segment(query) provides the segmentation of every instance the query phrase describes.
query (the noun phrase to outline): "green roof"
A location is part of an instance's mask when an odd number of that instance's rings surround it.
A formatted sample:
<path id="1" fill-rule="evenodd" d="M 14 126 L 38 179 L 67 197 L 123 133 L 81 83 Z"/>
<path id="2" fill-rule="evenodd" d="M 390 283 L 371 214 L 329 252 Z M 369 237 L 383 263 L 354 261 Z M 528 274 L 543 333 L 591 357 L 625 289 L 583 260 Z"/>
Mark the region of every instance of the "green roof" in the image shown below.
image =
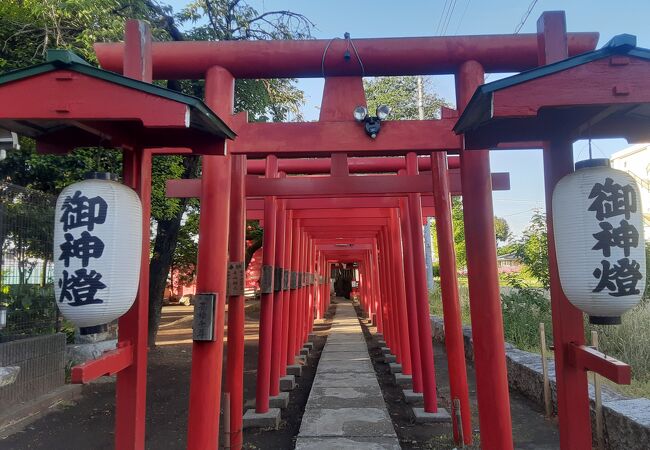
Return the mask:
<path id="1" fill-rule="evenodd" d="M 616 55 L 627 55 L 637 58 L 650 60 L 650 50 L 643 48 L 636 47 L 636 37 L 628 34 L 623 34 L 614 37 L 602 48 L 530 70 L 486 84 L 479 86 L 456 123 L 453 129 L 456 134 L 461 134 L 475 129 L 488 121 L 492 118 L 492 97 L 494 92 L 550 75 L 604 58 Z"/>
<path id="2" fill-rule="evenodd" d="M 226 138 L 233 139 L 236 135 L 201 99 L 149 83 L 137 80 L 93 66 L 72 52 L 64 50 L 48 50 L 47 62 L 25 68 L 14 70 L 0 75 L 0 87 L 4 84 L 27 78 L 45 73 L 63 69 L 73 71 L 118 85 L 187 105 L 190 109 L 190 122 L 192 127 L 198 128 L 208 133 Z"/>

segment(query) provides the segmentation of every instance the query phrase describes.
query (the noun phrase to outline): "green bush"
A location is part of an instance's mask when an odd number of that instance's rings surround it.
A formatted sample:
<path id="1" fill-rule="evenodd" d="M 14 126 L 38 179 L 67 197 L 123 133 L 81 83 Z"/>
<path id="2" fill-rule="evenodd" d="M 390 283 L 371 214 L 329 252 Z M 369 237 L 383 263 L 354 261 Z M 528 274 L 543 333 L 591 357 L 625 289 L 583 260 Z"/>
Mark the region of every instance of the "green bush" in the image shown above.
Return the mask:
<path id="1" fill-rule="evenodd" d="M 587 325 L 586 331 L 589 335 L 592 330 L 597 330 L 599 339 L 599 349 L 603 352 L 627 363 L 631 366 L 634 381 L 646 384 L 645 396 L 650 394 L 650 370 L 650 301 L 646 300 L 635 308 L 623 315 L 621 325 L 603 326 Z M 586 340 L 591 341 L 590 335 Z"/>
<path id="2" fill-rule="evenodd" d="M 511 343 L 522 350 L 540 352 L 540 341 L 539 324 L 544 322 L 546 338 L 548 346 L 552 341 L 551 308 L 550 301 L 544 294 L 544 290 L 525 286 L 513 287 L 512 292 L 501 295 L 505 340 Z"/>

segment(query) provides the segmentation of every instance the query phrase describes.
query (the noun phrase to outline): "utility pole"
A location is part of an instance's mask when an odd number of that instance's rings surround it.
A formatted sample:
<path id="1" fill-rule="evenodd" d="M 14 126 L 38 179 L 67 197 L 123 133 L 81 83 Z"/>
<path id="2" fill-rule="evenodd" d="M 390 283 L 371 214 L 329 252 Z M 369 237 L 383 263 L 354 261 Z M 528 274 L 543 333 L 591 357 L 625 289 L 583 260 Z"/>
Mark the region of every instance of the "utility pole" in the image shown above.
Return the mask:
<path id="1" fill-rule="evenodd" d="M 432 248 L 431 227 L 433 223 L 433 218 L 428 217 L 425 225 L 423 225 L 423 231 L 425 250 L 425 265 L 427 273 L 427 287 L 430 292 L 433 289 L 434 285 L 433 277 L 432 254 Z M 422 76 L 417 76 L 417 86 L 418 104 L 419 120 L 425 120 L 423 98 L 423 80 Z"/>

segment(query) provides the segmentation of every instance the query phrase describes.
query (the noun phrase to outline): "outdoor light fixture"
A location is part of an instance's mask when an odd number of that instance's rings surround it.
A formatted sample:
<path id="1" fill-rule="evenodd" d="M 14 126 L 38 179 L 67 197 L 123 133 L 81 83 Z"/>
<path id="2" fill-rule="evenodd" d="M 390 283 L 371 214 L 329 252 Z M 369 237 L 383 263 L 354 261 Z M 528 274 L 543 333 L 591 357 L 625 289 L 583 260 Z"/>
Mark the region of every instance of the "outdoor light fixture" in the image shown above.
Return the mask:
<path id="1" fill-rule="evenodd" d="M 376 110 L 376 116 L 381 120 L 386 120 L 389 115 L 391 111 L 390 107 L 386 105 L 379 105 Z"/>
<path id="2" fill-rule="evenodd" d="M 364 106 L 357 106 L 354 110 L 353 114 L 356 121 L 359 122 L 363 122 L 366 134 L 374 140 L 377 136 L 381 127 L 381 121 L 386 119 L 390 113 L 390 107 L 386 105 L 379 105 L 376 110 L 376 116 L 369 116 L 367 108 Z"/>
<path id="3" fill-rule="evenodd" d="M 368 115 L 368 111 L 366 107 L 364 106 L 358 106 L 354 109 L 353 113 L 354 119 L 358 122 L 362 122 L 366 119 Z"/>
<path id="4" fill-rule="evenodd" d="M 6 327 L 7 323 L 7 308 L 5 307 L 0 307 L 0 330 L 4 329 Z"/>
<path id="5" fill-rule="evenodd" d="M 557 184 L 553 193 L 552 208 L 558 269 L 562 288 L 569 301 L 576 307 L 589 315 L 591 324 L 620 324 L 620 315 L 636 306 L 643 297 L 646 272 L 646 263 L 643 230 L 644 231 L 640 192 L 634 178 L 626 172 L 610 168 L 608 159 L 592 159 L 576 163 L 574 172 L 561 179 Z"/>
<path id="6" fill-rule="evenodd" d="M 67 186 L 59 195 L 56 205 L 54 240 L 54 283 L 57 305 L 63 315 L 81 329 L 81 334 L 97 333 L 106 324 L 125 314 L 133 304 L 138 289 L 141 257 L 142 229 L 142 206 L 138 195 L 130 188 L 116 181 L 113 175 L 105 173 L 92 173 L 83 181 Z"/>

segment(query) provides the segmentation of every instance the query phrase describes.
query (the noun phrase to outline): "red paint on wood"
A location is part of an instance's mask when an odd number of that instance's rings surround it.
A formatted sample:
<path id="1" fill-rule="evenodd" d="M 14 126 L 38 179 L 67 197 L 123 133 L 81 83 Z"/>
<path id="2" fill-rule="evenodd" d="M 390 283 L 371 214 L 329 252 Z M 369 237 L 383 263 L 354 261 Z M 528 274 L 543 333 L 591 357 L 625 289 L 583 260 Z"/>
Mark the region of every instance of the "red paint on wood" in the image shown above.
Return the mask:
<path id="1" fill-rule="evenodd" d="M 363 61 L 366 76 L 441 74 L 452 73 L 463 61 L 476 60 L 485 65 L 487 71 L 504 72 L 517 72 L 537 66 L 536 38 L 535 34 L 503 35 L 353 39 Z M 225 67 L 237 78 L 298 78 L 323 76 L 322 56 L 330 40 L 261 40 L 257 41 L 183 42 L 159 42 L 153 44 L 153 70 L 155 79 L 201 79 L 208 68 L 214 65 Z M 345 40 L 333 40 L 325 56 L 325 76 L 361 75 L 358 64 L 350 64 L 342 57 L 346 48 Z M 123 43 L 96 43 L 94 47 L 101 66 L 107 70 L 120 71 Z M 574 55 L 593 50 L 598 42 L 598 33 L 570 33 L 569 38 L 570 55 Z"/>

